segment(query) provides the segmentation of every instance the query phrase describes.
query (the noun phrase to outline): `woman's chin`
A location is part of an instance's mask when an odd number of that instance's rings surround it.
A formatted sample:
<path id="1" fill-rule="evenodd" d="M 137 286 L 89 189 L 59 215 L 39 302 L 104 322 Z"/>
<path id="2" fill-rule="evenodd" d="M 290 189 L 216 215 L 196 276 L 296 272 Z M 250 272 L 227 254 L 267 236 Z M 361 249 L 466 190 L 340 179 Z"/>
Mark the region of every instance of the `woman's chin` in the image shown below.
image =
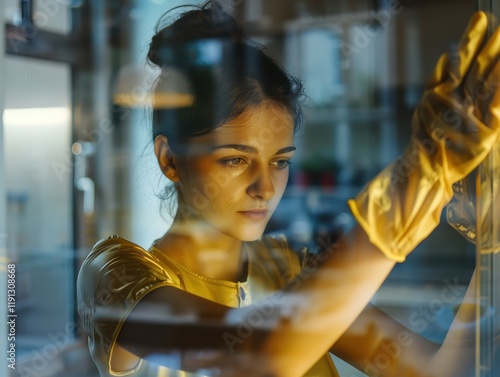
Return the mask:
<path id="1" fill-rule="evenodd" d="M 235 234 L 232 236 L 243 242 L 251 242 L 256 241 L 261 238 L 264 232 L 264 229 L 249 229 L 247 228 L 241 232 L 237 232 L 240 234 Z"/>
<path id="2" fill-rule="evenodd" d="M 237 240 L 244 242 L 250 242 L 255 241 L 261 238 L 266 228 L 267 222 L 268 221 L 264 221 L 257 223 L 242 222 L 236 221 L 230 222 L 232 223 L 227 222 L 220 224 L 221 223 L 212 225 L 215 228 L 220 232 Z"/>
<path id="3" fill-rule="evenodd" d="M 261 235 L 256 236 L 246 237 L 242 239 L 241 240 L 241 241 L 246 242 L 253 242 L 259 240 L 262 236 L 263 233 L 259 234 Z"/>

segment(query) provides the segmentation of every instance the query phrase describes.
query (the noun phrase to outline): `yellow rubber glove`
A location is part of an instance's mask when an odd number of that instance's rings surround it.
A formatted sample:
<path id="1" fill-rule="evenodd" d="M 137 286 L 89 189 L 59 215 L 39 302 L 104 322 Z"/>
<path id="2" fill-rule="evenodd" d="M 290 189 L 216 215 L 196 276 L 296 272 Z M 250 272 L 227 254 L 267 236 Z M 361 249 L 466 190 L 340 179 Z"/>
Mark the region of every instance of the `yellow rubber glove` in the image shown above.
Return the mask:
<path id="1" fill-rule="evenodd" d="M 500 131 L 500 90 L 496 84 L 500 79 L 500 66 L 497 62 L 500 55 L 500 34 L 498 30 L 483 48 L 487 32 L 487 18 L 483 12 L 476 12 L 472 18 L 459 46 L 457 55 L 444 54 L 440 59 L 434 73 L 414 114 L 412 122 L 413 135 L 403 155 L 386 168 L 366 186 L 356 198 L 348 202 L 352 212 L 369 237 L 371 242 L 391 259 L 402 262 L 413 249 L 434 230 L 439 223 L 442 210 L 453 196 L 452 184 L 464 178 L 481 163 L 492 147 Z"/>

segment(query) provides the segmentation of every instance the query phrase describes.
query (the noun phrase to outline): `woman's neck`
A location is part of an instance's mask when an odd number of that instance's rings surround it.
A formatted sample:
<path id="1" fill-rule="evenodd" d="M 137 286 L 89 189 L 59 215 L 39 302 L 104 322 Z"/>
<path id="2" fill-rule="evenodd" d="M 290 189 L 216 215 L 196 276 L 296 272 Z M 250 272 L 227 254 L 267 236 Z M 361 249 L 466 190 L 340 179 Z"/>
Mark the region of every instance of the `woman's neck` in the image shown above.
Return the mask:
<path id="1" fill-rule="evenodd" d="M 209 278 L 221 280 L 236 281 L 245 280 L 246 264 L 246 255 L 243 251 L 243 242 L 220 232 L 208 225 L 190 224 L 180 221 L 176 219 L 167 233 L 157 242 L 156 247 L 169 256 L 193 271 L 201 275 Z"/>

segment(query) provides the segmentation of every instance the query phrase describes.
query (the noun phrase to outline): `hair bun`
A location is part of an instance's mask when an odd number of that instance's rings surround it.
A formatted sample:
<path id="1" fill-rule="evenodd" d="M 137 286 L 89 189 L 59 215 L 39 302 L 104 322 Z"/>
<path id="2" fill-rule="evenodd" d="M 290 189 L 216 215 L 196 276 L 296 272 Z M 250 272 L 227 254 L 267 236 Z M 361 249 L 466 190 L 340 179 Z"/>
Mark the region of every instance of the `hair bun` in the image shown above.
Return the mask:
<path id="1" fill-rule="evenodd" d="M 185 65 L 188 58 L 184 47 L 190 42 L 202 39 L 217 39 L 236 42 L 242 42 L 245 38 L 243 31 L 235 19 L 223 10 L 222 6 L 217 1 L 209 1 L 199 8 L 182 13 L 176 21 L 167 26 L 164 26 L 168 12 L 160 20 L 157 26 L 157 32 L 151 42 L 148 57 L 149 61 L 160 67 L 172 65 L 181 67 Z"/>

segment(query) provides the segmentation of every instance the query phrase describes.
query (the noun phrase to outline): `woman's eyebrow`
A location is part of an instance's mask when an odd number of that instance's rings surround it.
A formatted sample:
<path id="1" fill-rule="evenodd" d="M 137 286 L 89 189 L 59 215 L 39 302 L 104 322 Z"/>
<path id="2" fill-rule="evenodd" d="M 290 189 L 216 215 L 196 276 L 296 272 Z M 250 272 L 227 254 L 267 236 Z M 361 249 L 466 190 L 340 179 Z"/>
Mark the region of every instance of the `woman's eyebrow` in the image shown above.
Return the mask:
<path id="1" fill-rule="evenodd" d="M 296 147 L 292 146 L 291 146 L 284 148 L 277 151 L 276 154 L 276 155 L 286 153 L 291 152 L 296 150 Z"/>
<path id="2" fill-rule="evenodd" d="M 239 144 L 225 144 L 227 145 L 222 145 L 213 147 L 212 150 L 223 149 L 235 149 L 244 152 L 253 153 L 257 153 L 257 149 L 253 147 L 245 145 Z"/>
<path id="3" fill-rule="evenodd" d="M 227 145 L 222 145 L 213 147 L 212 150 L 223 149 L 235 149 L 243 152 L 252 153 L 257 153 L 258 151 L 255 147 L 247 146 L 249 145 L 235 144 L 225 144 Z M 291 146 L 280 149 L 274 154 L 276 155 L 290 152 L 296 150 L 296 147 L 292 146 Z"/>

